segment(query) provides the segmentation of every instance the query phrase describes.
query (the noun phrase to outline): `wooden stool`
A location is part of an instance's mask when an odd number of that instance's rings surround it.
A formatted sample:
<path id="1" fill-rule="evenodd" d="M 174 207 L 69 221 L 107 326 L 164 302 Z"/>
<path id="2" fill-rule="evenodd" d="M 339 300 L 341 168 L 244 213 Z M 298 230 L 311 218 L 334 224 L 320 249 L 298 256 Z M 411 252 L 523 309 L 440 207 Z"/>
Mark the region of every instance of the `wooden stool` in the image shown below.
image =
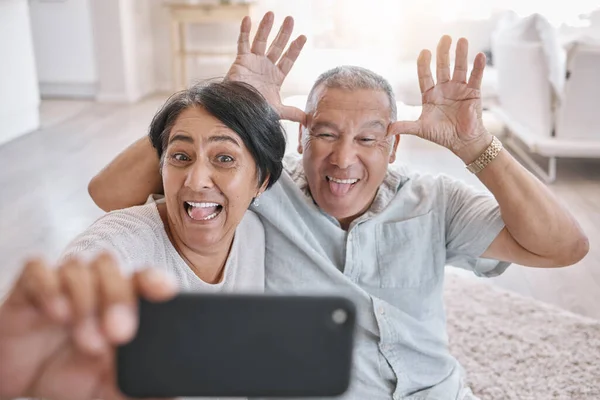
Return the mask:
<path id="1" fill-rule="evenodd" d="M 252 6 L 254 2 L 247 1 L 234 3 L 229 2 L 211 3 L 203 3 L 191 1 L 169 1 L 164 4 L 169 9 L 171 29 L 172 73 L 175 92 L 186 88 L 188 80 L 186 62 L 188 56 L 214 56 L 231 55 L 231 52 L 208 51 L 196 50 L 193 51 L 187 50 L 186 41 L 186 25 L 194 23 L 232 22 L 236 22 L 240 23 L 244 16 L 250 15 Z"/>

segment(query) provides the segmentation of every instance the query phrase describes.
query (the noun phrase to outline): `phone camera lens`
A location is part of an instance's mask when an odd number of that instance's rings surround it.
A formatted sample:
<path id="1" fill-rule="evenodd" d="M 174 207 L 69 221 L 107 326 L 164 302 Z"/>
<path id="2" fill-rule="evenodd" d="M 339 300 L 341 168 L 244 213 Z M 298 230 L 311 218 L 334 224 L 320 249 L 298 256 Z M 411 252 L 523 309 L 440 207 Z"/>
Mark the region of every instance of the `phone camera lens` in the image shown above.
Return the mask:
<path id="1" fill-rule="evenodd" d="M 342 309 L 336 309 L 332 314 L 332 319 L 335 324 L 340 325 L 344 324 L 346 321 L 348 316 L 346 311 Z"/>

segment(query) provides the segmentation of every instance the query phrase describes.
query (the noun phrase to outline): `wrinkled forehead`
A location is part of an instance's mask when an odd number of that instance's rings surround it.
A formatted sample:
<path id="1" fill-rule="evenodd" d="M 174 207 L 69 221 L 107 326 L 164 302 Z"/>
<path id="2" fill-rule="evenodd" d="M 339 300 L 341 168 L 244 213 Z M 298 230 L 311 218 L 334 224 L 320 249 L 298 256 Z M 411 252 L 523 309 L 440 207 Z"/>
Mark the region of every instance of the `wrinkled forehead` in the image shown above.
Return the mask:
<path id="1" fill-rule="evenodd" d="M 388 97 L 385 92 L 377 90 L 365 89 L 350 90 L 335 88 L 320 87 L 315 90 L 309 104 L 307 104 L 307 110 L 314 118 L 318 118 L 326 116 L 336 116 L 345 118 L 360 119 L 381 119 L 389 122 L 390 118 L 390 105 Z"/>

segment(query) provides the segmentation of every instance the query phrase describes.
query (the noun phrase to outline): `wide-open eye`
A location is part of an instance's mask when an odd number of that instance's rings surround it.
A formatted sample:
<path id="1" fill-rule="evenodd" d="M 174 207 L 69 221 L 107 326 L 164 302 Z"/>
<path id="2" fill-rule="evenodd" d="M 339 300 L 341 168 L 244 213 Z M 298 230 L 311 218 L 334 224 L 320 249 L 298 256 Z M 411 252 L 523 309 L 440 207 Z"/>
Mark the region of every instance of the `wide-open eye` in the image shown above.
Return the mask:
<path id="1" fill-rule="evenodd" d="M 184 153 L 175 153 L 171 155 L 170 158 L 178 162 L 186 162 L 192 160 Z"/>
<path id="2" fill-rule="evenodd" d="M 234 162 L 235 161 L 234 158 L 228 155 L 224 154 L 220 155 L 219 154 L 216 158 L 219 163 L 226 164 L 230 164 Z"/>

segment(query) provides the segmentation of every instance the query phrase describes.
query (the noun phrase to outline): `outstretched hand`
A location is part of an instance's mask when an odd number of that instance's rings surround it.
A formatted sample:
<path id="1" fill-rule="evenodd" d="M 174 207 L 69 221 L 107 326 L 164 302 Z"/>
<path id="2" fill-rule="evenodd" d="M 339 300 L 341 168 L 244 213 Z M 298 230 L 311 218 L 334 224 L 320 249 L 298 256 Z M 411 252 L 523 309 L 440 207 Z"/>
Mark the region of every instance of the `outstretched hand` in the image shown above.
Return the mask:
<path id="1" fill-rule="evenodd" d="M 250 17 L 246 17 L 242 20 L 238 42 L 237 57 L 227 73 L 226 79 L 245 82 L 253 86 L 266 98 L 269 103 L 279 114 L 280 118 L 302 123 L 305 121 L 305 113 L 296 107 L 284 106 L 281 100 L 280 93 L 281 85 L 297 59 L 306 41 L 306 37 L 302 35 L 295 39 L 283 53 L 292 33 L 294 24 L 293 18 L 288 16 L 284 21 L 277 36 L 266 51 L 268 37 L 273 25 L 274 17 L 273 12 L 267 12 L 261 21 L 251 47 L 249 38 L 251 27 Z"/>
<path id="2" fill-rule="evenodd" d="M 390 135 L 401 134 L 410 134 L 418 136 L 448 148 L 467 163 L 472 161 L 491 143 L 491 137 L 484 127 L 482 119 L 482 107 L 480 90 L 486 59 L 484 53 L 479 53 L 475 58 L 469 79 L 467 82 L 468 56 L 468 43 L 466 39 L 462 38 L 457 42 L 454 72 L 451 78 L 449 52 L 452 40 L 449 36 L 442 36 L 437 47 L 436 58 L 437 69 L 436 73 L 437 83 L 434 83 L 430 67 L 431 59 L 431 51 L 423 50 L 420 54 L 417 62 L 420 89 L 422 94 L 422 111 L 418 121 L 399 121 L 392 124 L 389 129 Z"/>
<path id="3" fill-rule="evenodd" d="M 155 301 L 165 301 L 176 295 L 176 287 L 158 270 L 148 269 L 134 273 L 130 278 L 122 275 L 114 259 L 106 255 L 102 255 L 88 263 L 72 260 L 67 261 L 57 268 L 51 268 L 40 259 L 28 262 L 8 297 L 0 306 L 0 398 L 23 398 L 28 397 L 70 400 L 89 400 L 101 398 L 108 400 L 126 400 L 125 396 L 117 389 L 114 357 L 116 347 L 132 339 L 137 329 L 137 299 L 142 297 Z"/>

